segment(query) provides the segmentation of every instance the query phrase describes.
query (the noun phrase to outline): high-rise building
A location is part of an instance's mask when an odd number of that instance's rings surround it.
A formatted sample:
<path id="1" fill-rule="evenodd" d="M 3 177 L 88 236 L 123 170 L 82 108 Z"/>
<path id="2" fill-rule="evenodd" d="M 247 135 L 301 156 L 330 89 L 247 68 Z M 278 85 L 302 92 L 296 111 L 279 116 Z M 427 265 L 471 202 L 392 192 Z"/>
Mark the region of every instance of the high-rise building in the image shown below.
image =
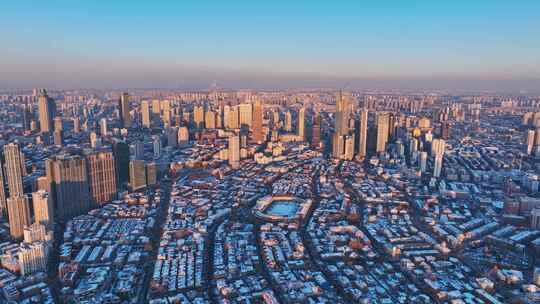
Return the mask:
<path id="1" fill-rule="evenodd" d="M 305 141 L 305 108 L 303 107 L 299 109 L 298 113 L 298 117 L 297 134 L 301 141 Z"/>
<path id="2" fill-rule="evenodd" d="M 129 164 L 130 187 L 134 191 L 145 188 L 147 180 L 146 175 L 146 171 L 145 162 L 142 160 L 131 160 Z"/>
<path id="3" fill-rule="evenodd" d="M 138 140 L 137 140 L 130 147 L 132 151 L 131 154 L 133 154 L 134 158 L 135 159 L 140 160 L 144 160 L 144 144 L 142 141 Z"/>
<path id="4" fill-rule="evenodd" d="M 382 153 L 386 151 L 386 146 L 388 141 L 389 131 L 389 114 L 387 113 L 377 113 L 376 120 L 377 133 L 376 146 L 376 152 L 378 153 Z"/>
<path id="5" fill-rule="evenodd" d="M 11 143 L 4 146 L 4 150 L 6 173 L 7 181 L 9 192 L 9 197 L 18 196 L 22 196 L 24 192 L 23 183 L 23 162 L 19 145 L 15 143 Z"/>
<path id="6" fill-rule="evenodd" d="M 205 113 L 205 128 L 208 129 L 215 129 L 216 127 L 216 116 L 214 112 L 210 110 Z"/>
<path id="7" fill-rule="evenodd" d="M 73 120 L 73 132 L 76 133 L 80 133 L 80 122 L 79 117 L 74 117 Z"/>
<path id="8" fill-rule="evenodd" d="M 351 98 L 350 93 L 346 92 L 339 91 L 336 96 L 336 103 L 335 132 L 341 135 L 346 135 L 349 131 L 350 106 L 350 100 Z"/>
<path id="9" fill-rule="evenodd" d="M 194 121 L 196 126 L 196 128 L 204 128 L 204 107 L 200 106 L 195 106 L 193 112 Z"/>
<path id="10" fill-rule="evenodd" d="M 53 132 L 53 144 L 57 146 L 63 146 L 63 131 L 58 130 Z"/>
<path id="11" fill-rule="evenodd" d="M 360 121 L 358 131 L 358 139 L 359 143 L 358 150 L 358 154 L 357 154 L 360 159 L 364 159 L 366 157 L 367 153 L 367 140 L 368 114 L 368 110 L 365 108 L 360 111 Z"/>
<path id="12" fill-rule="evenodd" d="M 240 157 L 240 139 L 238 135 L 233 135 L 235 136 L 230 136 L 228 140 L 228 159 L 229 165 L 233 168 L 237 168 L 239 167 Z"/>
<path id="13" fill-rule="evenodd" d="M 258 97 L 254 102 L 253 107 L 253 123 L 252 121 L 253 127 L 253 138 L 254 142 L 259 143 L 263 143 L 264 139 L 263 128 L 263 106 L 261 101 Z"/>
<path id="14" fill-rule="evenodd" d="M 348 160 L 352 160 L 354 157 L 354 148 L 355 138 L 354 134 L 350 134 L 352 135 L 347 135 L 346 134 L 344 143 L 345 142 L 343 159 Z"/>
<path id="15" fill-rule="evenodd" d="M 531 155 L 533 151 L 533 148 L 535 140 L 535 131 L 533 130 L 528 130 L 527 133 L 526 151 L 527 155 Z"/>
<path id="16" fill-rule="evenodd" d="M 118 186 L 128 182 L 129 174 L 129 170 L 130 154 L 129 145 L 125 142 L 121 140 L 115 139 L 113 142 L 113 153 L 115 160 L 117 179 Z"/>
<path id="17" fill-rule="evenodd" d="M 311 141 L 312 139 L 311 146 L 315 149 L 316 149 L 320 148 L 321 138 L 321 119 L 320 114 L 316 113 L 313 120 L 312 132 L 312 136 Z"/>
<path id="18" fill-rule="evenodd" d="M 108 132 L 107 120 L 106 118 L 102 118 L 101 120 L 100 118 L 100 132 L 102 136 L 107 136 Z"/>
<path id="19" fill-rule="evenodd" d="M 162 120 L 165 126 L 171 126 L 171 120 L 172 116 L 171 109 L 171 104 L 170 100 L 163 100 L 161 103 L 162 116 Z"/>
<path id="20" fill-rule="evenodd" d="M 151 120 L 150 105 L 148 101 L 147 100 L 143 100 L 141 103 L 141 107 L 142 123 L 143 127 L 150 128 L 151 126 Z"/>
<path id="21" fill-rule="evenodd" d="M 422 173 L 426 172 L 427 166 L 427 160 L 428 156 L 427 152 L 423 151 L 421 152 L 420 153 L 420 157 L 419 164 L 420 170 Z"/>
<path id="22" fill-rule="evenodd" d="M 74 217 L 85 213 L 89 211 L 91 206 L 86 162 L 84 158 L 78 155 L 58 155 L 45 161 L 47 177 L 51 183 L 51 192 L 57 214 L 59 220 L 66 221 Z"/>
<path id="23" fill-rule="evenodd" d="M 152 111 L 155 115 L 159 116 L 161 113 L 161 103 L 159 99 L 154 99 L 152 102 Z"/>
<path id="24" fill-rule="evenodd" d="M 97 152 L 92 152 L 86 155 L 87 168 L 88 172 L 88 181 L 90 188 L 90 197 L 93 204 L 102 204 L 113 200 L 116 196 L 117 186 L 116 181 L 115 162 L 113 154 L 111 151 L 99 151 Z"/>
<path id="25" fill-rule="evenodd" d="M 433 154 L 435 158 L 434 165 L 434 171 L 433 176 L 438 178 L 439 177 L 442 170 L 443 159 L 445 151 L 445 141 L 442 139 L 434 139 L 432 145 L 432 156 Z"/>
<path id="26" fill-rule="evenodd" d="M 333 139 L 332 144 L 332 154 L 334 158 L 342 159 L 346 159 L 345 152 L 347 136 L 350 130 L 349 126 L 350 108 L 350 94 L 341 91 L 336 94 L 336 102 L 335 123 Z"/>
<path id="27" fill-rule="evenodd" d="M 345 139 L 346 135 L 340 135 L 336 132 L 335 132 L 332 139 L 332 156 L 335 158 L 340 159 L 343 157 L 345 146 Z"/>
<path id="28" fill-rule="evenodd" d="M 4 185 L 5 184 L 4 173 L 3 175 L 2 163 L 0 159 L 0 217 L 6 217 L 7 215 L 7 198 Z"/>
<path id="29" fill-rule="evenodd" d="M 53 99 L 48 96 L 46 91 L 42 90 L 38 98 L 38 107 L 39 115 L 40 129 L 42 133 L 52 133 L 53 129 L 53 120 L 56 115 L 56 105 Z"/>
<path id="30" fill-rule="evenodd" d="M 27 104 L 23 104 L 22 107 L 22 112 L 23 128 L 26 132 L 27 131 L 31 129 L 31 122 L 33 121 L 33 117 L 32 108 L 31 106 Z"/>
<path id="31" fill-rule="evenodd" d="M 24 241 L 26 243 L 32 243 L 42 241 L 49 241 L 53 239 L 52 231 L 48 230 L 46 226 L 40 223 L 36 222 L 26 227 L 23 229 Z"/>
<path id="32" fill-rule="evenodd" d="M 32 201 L 34 212 L 34 218 L 36 223 L 39 223 L 49 227 L 54 223 L 54 212 L 53 203 L 50 197 L 48 192 L 44 190 L 39 190 L 32 193 Z"/>
<path id="33" fill-rule="evenodd" d="M 166 129 L 167 141 L 167 146 L 173 148 L 177 148 L 178 144 L 178 127 L 170 127 Z"/>
<path id="34" fill-rule="evenodd" d="M 187 127 L 183 126 L 178 129 L 178 144 L 182 147 L 186 146 L 189 142 L 189 130 Z"/>
<path id="35" fill-rule="evenodd" d="M 129 99 L 129 95 L 127 92 L 123 92 L 119 100 L 119 113 L 121 125 L 124 128 L 130 128 L 131 126 L 131 119 L 130 110 Z"/>
<path id="36" fill-rule="evenodd" d="M 287 110 L 287 112 L 285 114 L 284 128 L 286 132 L 291 132 L 292 130 L 292 116 L 291 112 Z"/>
<path id="37" fill-rule="evenodd" d="M 239 122 L 241 127 L 243 126 L 247 126 L 250 128 L 252 127 L 253 117 L 253 109 L 253 105 L 249 103 L 243 103 L 245 104 L 241 104 L 238 106 L 239 112 Z"/>
<path id="38" fill-rule="evenodd" d="M 161 147 L 162 149 L 161 138 L 158 136 L 153 136 L 152 139 L 153 146 L 153 150 L 154 158 L 159 158 L 161 155 Z"/>
<path id="39" fill-rule="evenodd" d="M 97 149 L 101 147 L 101 139 L 97 134 L 96 132 L 91 132 L 90 135 L 90 144 L 92 148 Z"/>
<path id="40" fill-rule="evenodd" d="M 54 131 L 63 131 L 63 122 L 62 118 L 57 116 L 53 119 Z"/>
<path id="41" fill-rule="evenodd" d="M 228 124 L 230 129 L 236 129 L 240 128 L 239 115 L 239 110 L 238 106 L 233 106 L 232 108 L 231 106 L 228 116 Z"/>
<path id="42" fill-rule="evenodd" d="M 151 163 L 146 164 L 146 184 L 149 186 L 153 186 L 157 185 L 157 183 L 158 177 L 157 179 L 158 172 L 157 165 L 155 162 L 151 162 Z"/>
<path id="43" fill-rule="evenodd" d="M 27 196 L 23 194 L 11 196 L 7 199 L 7 203 L 9 216 L 8 215 L 9 220 L 10 234 L 14 239 L 19 239 L 23 237 L 23 231 L 24 227 L 31 224 L 30 211 L 29 201 Z"/>
<path id="44" fill-rule="evenodd" d="M 29 243 L 22 243 L 20 246 L 20 250 L 18 254 L 19 265 L 20 273 L 24 276 L 32 274 L 38 272 L 42 272 L 46 271 L 50 245 L 46 242 L 40 241 L 39 242 Z"/>

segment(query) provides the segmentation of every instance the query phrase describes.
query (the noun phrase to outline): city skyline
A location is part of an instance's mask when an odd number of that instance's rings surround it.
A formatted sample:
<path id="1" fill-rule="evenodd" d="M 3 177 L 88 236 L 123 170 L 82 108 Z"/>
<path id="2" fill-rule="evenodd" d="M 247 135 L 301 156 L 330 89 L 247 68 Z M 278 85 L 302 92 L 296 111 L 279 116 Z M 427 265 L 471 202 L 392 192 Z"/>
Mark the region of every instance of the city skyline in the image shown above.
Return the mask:
<path id="1" fill-rule="evenodd" d="M 503 1 L 487 1 L 440 3 L 421 1 L 397 3 L 369 3 L 343 2 L 337 5 L 314 2 L 258 4 L 245 2 L 227 3 L 212 2 L 164 3 L 158 6 L 137 2 L 91 3 L 71 3 L 64 1 L 37 3 L 19 1 L 0 4 L 0 33 L 7 41 L 0 51 L 0 63 L 4 72 L 0 77 L 0 87 L 7 88 L 47 87 L 52 88 L 156 88 L 205 89 L 216 83 L 218 87 L 233 89 L 340 88 L 346 84 L 352 89 L 379 88 L 447 90 L 458 91 L 537 92 L 540 82 L 540 61 L 536 59 L 539 48 L 540 22 L 537 15 L 540 5 L 533 1 L 522 1 L 519 6 Z"/>

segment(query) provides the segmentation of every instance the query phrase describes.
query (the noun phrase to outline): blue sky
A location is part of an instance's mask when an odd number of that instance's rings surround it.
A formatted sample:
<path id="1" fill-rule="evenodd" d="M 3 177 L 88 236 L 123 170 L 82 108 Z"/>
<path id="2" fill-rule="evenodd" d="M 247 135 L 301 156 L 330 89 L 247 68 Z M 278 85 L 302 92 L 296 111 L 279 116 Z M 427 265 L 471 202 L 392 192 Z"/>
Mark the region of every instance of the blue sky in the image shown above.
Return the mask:
<path id="1" fill-rule="evenodd" d="M 472 85 L 500 87 L 503 82 L 514 88 L 538 87 L 540 76 L 540 1 L 462 0 L 446 1 L 202 1 L 68 1 L 30 1 L 18 0 L 0 2 L 0 87 L 182 87 L 205 88 L 214 80 L 224 87 L 262 87 L 330 86 L 347 81 L 359 86 L 365 85 L 386 87 L 394 85 L 456 87 Z"/>

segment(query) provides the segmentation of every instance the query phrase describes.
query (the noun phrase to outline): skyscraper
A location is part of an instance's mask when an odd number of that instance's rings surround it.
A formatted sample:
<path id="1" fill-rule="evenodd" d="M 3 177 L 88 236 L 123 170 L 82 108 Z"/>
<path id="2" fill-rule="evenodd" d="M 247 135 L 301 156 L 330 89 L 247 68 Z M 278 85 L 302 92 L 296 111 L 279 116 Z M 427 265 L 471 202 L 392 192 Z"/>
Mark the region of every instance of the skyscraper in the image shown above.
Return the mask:
<path id="1" fill-rule="evenodd" d="M 23 234 L 24 227 L 31 224 L 30 211 L 28 197 L 23 194 L 11 196 L 7 200 L 9 218 L 10 234 L 14 239 L 18 239 L 22 238 Z"/>
<path id="2" fill-rule="evenodd" d="M 527 132 L 526 145 L 527 143 L 526 150 L 527 155 L 531 155 L 532 154 L 535 138 L 535 131 L 533 130 L 528 130 Z"/>
<path id="3" fill-rule="evenodd" d="M 89 211 L 91 207 L 87 169 L 85 159 L 78 155 L 58 155 L 45 161 L 47 177 L 51 184 L 51 192 L 59 220 L 66 221 L 74 217 L 85 213 Z"/>
<path id="4" fill-rule="evenodd" d="M 433 176 L 439 178 L 442 170 L 442 167 L 443 159 L 445 151 L 445 141 L 442 139 L 434 139 L 432 145 L 432 154 L 433 154 L 435 158 L 434 165 L 434 171 Z"/>
<path id="5" fill-rule="evenodd" d="M 346 156 L 344 156 L 346 144 L 345 142 L 347 138 L 346 137 L 349 133 L 350 99 L 350 94 L 340 91 L 336 94 L 336 102 L 335 123 L 333 139 L 332 144 L 332 154 L 334 158 L 342 159 Z"/>
<path id="6" fill-rule="evenodd" d="M 196 126 L 196 128 L 204 128 L 204 107 L 200 106 L 195 106 L 193 112 L 194 121 Z"/>
<path id="7" fill-rule="evenodd" d="M 46 91 L 42 90 L 38 98 L 38 109 L 39 113 L 40 129 L 42 133 L 52 133 L 53 129 L 53 120 L 56 115 L 56 105 L 53 99 L 48 96 Z"/>
<path id="8" fill-rule="evenodd" d="M 216 127 L 216 116 L 214 112 L 210 110 L 205 113 L 205 128 L 208 129 L 215 129 Z"/>
<path id="9" fill-rule="evenodd" d="M 319 113 L 316 113 L 313 120 L 312 132 L 312 136 L 311 141 L 312 139 L 311 145 L 314 149 L 318 149 L 320 147 L 321 137 L 321 118 Z"/>
<path id="10" fill-rule="evenodd" d="M 143 100 L 141 103 L 142 124 L 144 126 L 142 127 L 150 128 L 151 126 L 151 120 L 150 105 L 148 101 L 147 100 Z"/>
<path id="11" fill-rule="evenodd" d="M 234 106 L 230 108 L 230 109 L 228 117 L 228 122 L 229 128 L 233 129 L 237 129 L 240 127 L 239 120 L 239 113 L 238 106 Z"/>
<path id="12" fill-rule="evenodd" d="M 131 160 L 129 166 L 130 186 L 133 191 L 134 191 L 145 188 L 146 186 L 146 173 L 145 162 L 142 160 Z"/>
<path id="13" fill-rule="evenodd" d="M 4 185 L 5 184 L 3 170 L 1 160 L 0 163 L 0 217 L 6 217 L 7 215 L 7 202 L 6 200 L 7 198 Z"/>
<path id="14" fill-rule="evenodd" d="M 358 152 L 357 156 L 361 159 L 365 158 L 367 154 L 367 138 L 368 116 L 368 110 L 364 108 L 360 112 L 360 122 L 358 131 L 359 141 Z"/>
<path id="15" fill-rule="evenodd" d="M 106 118 L 102 118 L 99 123 L 100 127 L 100 132 L 102 136 L 107 136 L 108 132 L 107 120 Z"/>
<path id="16" fill-rule="evenodd" d="M 183 126 L 178 129 L 178 143 L 181 147 L 186 146 L 189 142 L 189 131 L 187 127 Z"/>
<path id="17" fill-rule="evenodd" d="M 238 135 L 233 135 L 235 136 L 230 136 L 228 140 L 228 159 L 229 165 L 233 168 L 237 168 L 239 167 L 240 157 L 240 140 Z"/>
<path id="18" fill-rule="evenodd" d="M 292 115 L 290 111 L 288 111 L 285 113 L 285 117 L 284 128 L 286 132 L 291 132 L 292 130 Z"/>
<path id="19" fill-rule="evenodd" d="M 98 152 L 92 152 L 86 155 L 86 159 L 88 172 L 88 180 L 90 188 L 90 198 L 94 204 L 102 204 L 113 200 L 116 196 L 117 186 L 116 182 L 115 163 L 113 153 L 110 151 L 100 151 Z"/>
<path id="20" fill-rule="evenodd" d="M 339 91 L 336 97 L 336 110 L 335 127 L 335 131 L 340 135 L 345 135 L 348 133 L 349 129 L 350 105 L 350 93 L 346 92 Z"/>
<path id="21" fill-rule="evenodd" d="M 125 93 L 122 93 L 120 98 L 119 101 L 119 114 L 122 128 L 130 128 L 131 126 L 131 119 L 129 101 L 129 95 L 127 92 L 123 92 Z"/>
<path id="22" fill-rule="evenodd" d="M 239 112 L 239 119 L 240 127 L 245 126 L 252 127 L 253 117 L 253 105 L 249 103 L 244 103 L 246 104 L 241 104 L 238 106 Z"/>
<path id="23" fill-rule="evenodd" d="M 115 139 L 113 142 L 113 153 L 115 160 L 117 179 L 118 186 L 128 182 L 129 174 L 129 170 L 130 152 L 128 144 L 121 140 Z"/>
<path id="24" fill-rule="evenodd" d="M 260 144 L 264 141 L 263 136 L 263 106 L 259 98 L 257 98 L 254 103 L 253 108 L 253 139 L 255 142 Z"/>
<path id="25" fill-rule="evenodd" d="M 298 113 L 298 117 L 297 134 L 301 141 L 304 141 L 305 139 L 305 108 L 303 107 L 299 109 Z"/>
<path id="26" fill-rule="evenodd" d="M 376 146 L 376 152 L 378 153 L 382 153 L 386 151 L 386 145 L 388 141 L 389 131 L 389 114 L 387 113 L 377 113 L 376 120 L 377 133 Z"/>
<path id="27" fill-rule="evenodd" d="M 32 193 L 32 200 L 34 212 L 34 216 L 35 222 L 48 226 L 52 225 L 54 222 L 54 211 L 52 199 L 49 197 L 49 193 L 44 190 L 39 190 Z"/>
<path id="28" fill-rule="evenodd" d="M 80 131 L 80 121 L 79 117 L 74 117 L 73 120 L 73 132 L 75 133 L 79 133 Z"/>
<path id="29" fill-rule="evenodd" d="M 24 192 L 22 176 L 23 176 L 23 162 L 21 156 L 21 152 L 18 144 L 14 143 L 11 143 L 4 146 L 4 153 L 6 164 L 5 163 L 6 170 L 6 174 L 9 192 L 9 197 L 22 196 Z"/>
<path id="30" fill-rule="evenodd" d="M 163 100 L 161 104 L 162 116 L 162 120 L 165 126 L 171 126 L 171 119 L 172 115 L 171 110 L 171 104 L 170 100 Z"/>

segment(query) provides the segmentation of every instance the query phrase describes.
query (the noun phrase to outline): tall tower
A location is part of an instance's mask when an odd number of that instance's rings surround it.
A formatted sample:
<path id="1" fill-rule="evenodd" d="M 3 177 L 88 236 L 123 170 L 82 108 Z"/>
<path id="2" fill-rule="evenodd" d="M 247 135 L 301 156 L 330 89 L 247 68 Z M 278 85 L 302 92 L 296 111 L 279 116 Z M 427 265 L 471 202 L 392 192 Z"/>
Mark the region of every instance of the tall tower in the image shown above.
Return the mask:
<path id="1" fill-rule="evenodd" d="M 252 104 L 248 103 L 244 104 L 241 104 L 238 106 L 239 110 L 239 118 L 240 126 L 244 126 L 243 125 L 247 126 L 251 128 L 252 127 L 253 117 L 253 108 Z"/>
<path id="2" fill-rule="evenodd" d="M 18 239 L 22 238 L 25 226 L 29 226 L 31 224 L 30 211 L 28 199 L 26 195 L 21 194 L 16 196 L 11 196 L 7 200 L 9 218 L 10 234 L 14 239 Z"/>
<path id="3" fill-rule="evenodd" d="M 239 167 L 240 157 L 240 139 L 238 135 L 233 135 L 235 136 L 230 136 L 228 142 L 228 159 L 229 165 L 233 168 L 237 168 Z"/>
<path id="4" fill-rule="evenodd" d="M 302 142 L 303 141 L 305 140 L 305 108 L 303 107 L 299 109 L 298 116 L 297 134 Z"/>
<path id="5" fill-rule="evenodd" d="M 94 204 L 101 204 L 113 200 L 116 195 L 116 182 L 115 163 L 113 153 L 110 151 L 99 151 L 86 155 L 88 174 L 88 178 L 90 189 L 90 195 L 91 199 Z"/>
<path id="6" fill-rule="evenodd" d="M 149 102 L 147 100 L 143 100 L 141 103 L 142 124 L 144 126 L 142 127 L 150 128 L 151 126 L 150 106 Z"/>
<path id="7" fill-rule="evenodd" d="M 365 158 L 367 154 L 367 138 L 368 116 L 368 110 L 364 108 L 360 112 L 360 123 L 358 133 L 359 138 L 358 157 L 361 159 Z"/>
<path id="8" fill-rule="evenodd" d="M 4 185 L 5 184 L 4 179 L 4 177 L 1 160 L 0 162 L 0 217 L 6 217 L 7 215 L 7 202 L 6 200 L 7 198 Z"/>
<path id="9" fill-rule="evenodd" d="M 335 131 L 340 135 L 345 135 L 348 133 L 349 129 L 350 105 L 350 93 L 340 91 L 336 96 L 336 112 Z"/>
<path id="10" fill-rule="evenodd" d="M 389 117 L 390 117 L 388 113 L 377 113 L 376 122 L 377 130 L 376 151 L 377 153 L 381 153 L 386 151 L 386 145 L 388 141 L 389 133 Z"/>
<path id="11" fill-rule="evenodd" d="M 319 114 L 320 113 L 316 113 L 314 119 L 313 118 L 312 136 L 311 141 L 312 139 L 311 145 L 314 149 L 318 149 L 320 147 L 321 137 L 321 118 Z"/>
<path id="12" fill-rule="evenodd" d="M 48 96 L 46 90 L 42 90 L 38 98 L 38 106 L 40 126 L 41 133 L 52 133 L 53 129 L 53 120 L 56 115 L 56 105 L 53 99 Z"/>
<path id="13" fill-rule="evenodd" d="M 342 159 L 344 156 L 346 144 L 347 136 L 349 132 L 349 127 L 350 105 L 349 103 L 350 99 L 350 94 L 340 91 L 336 95 L 336 102 L 335 123 L 333 139 L 332 144 L 333 149 L 332 150 L 333 157 L 336 158 Z"/>
<path id="14" fill-rule="evenodd" d="M 134 191 L 145 188 L 147 179 L 146 176 L 146 171 L 145 164 L 144 160 L 131 160 L 129 166 L 130 182 L 130 186 L 133 191 Z"/>
<path id="15" fill-rule="evenodd" d="M 129 174 L 129 170 L 130 152 L 128 144 L 121 140 L 114 140 L 113 143 L 113 153 L 115 160 L 116 171 L 117 179 L 117 185 L 121 185 L 128 182 Z"/>
<path id="16" fill-rule="evenodd" d="M 121 125 L 124 128 L 130 128 L 131 126 L 131 119 L 129 101 L 129 95 L 127 92 L 123 92 L 119 100 L 119 113 L 120 117 Z"/>
<path id="17" fill-rule="evenodd" d="M 208 129 L 215 129 L 216 127 L 216 116 L 214 112 L 209 110 L 205 114 L 205 128 Z"/>
<path id="18" fill-rule="evenodd" d="M 4 152 L 6 163 L 6 174 L 9 192 L 10 197 L 21 196 L 24 194 L 22 175 L 23 177 L 23 161 L 21 156 L 21 152 L 18 144 L 14 143 L 10 143 L 4 147 Z"/>
<path id="19" fill-rule="evenodd" d="M 48 192 L 44 190 L 39 190 L 32 193 L 32 199 L 34 210 L 34 214 L 35 222 L 48 226 L 52 225 L 54 222 L 54 214 L 53 203 L 50 197 Z"/>
<path id="20" fill-rule="evenodd" d="M 195 105 L 193 114 L 194 116 L 194 121 L 197 129 L 198 128 L 203 128 L 204 126 L 204 107 L 200 106 L 196 106 Z"/>
<path id="21" fill-rule="evenodd" d="M 78 155 L 58 155 L 45 161 L 45 165 L 48 179 L 51 183 L 51 191 L 59 219 L 65 221 L 79 215 L 84 214 L 90 210 L 90 199 L 87 169 L 85 159 Z"/>
<path id="22" fill-rule="evenodd" d="M 285 131 L 290 132 L 292 131 L 292 116 L 291 112 L 287 110 L 287 112 L 285 114 L 285 118 L 284 127 Z"/>
<path id="23" fill-rule="evenodd" d="M 253 140 L 258 143 L 262 143 L 264 141 L 263 134 L 263 106 L 259 98 L 257 98 L 254 103 L 253 108 Z"/>

